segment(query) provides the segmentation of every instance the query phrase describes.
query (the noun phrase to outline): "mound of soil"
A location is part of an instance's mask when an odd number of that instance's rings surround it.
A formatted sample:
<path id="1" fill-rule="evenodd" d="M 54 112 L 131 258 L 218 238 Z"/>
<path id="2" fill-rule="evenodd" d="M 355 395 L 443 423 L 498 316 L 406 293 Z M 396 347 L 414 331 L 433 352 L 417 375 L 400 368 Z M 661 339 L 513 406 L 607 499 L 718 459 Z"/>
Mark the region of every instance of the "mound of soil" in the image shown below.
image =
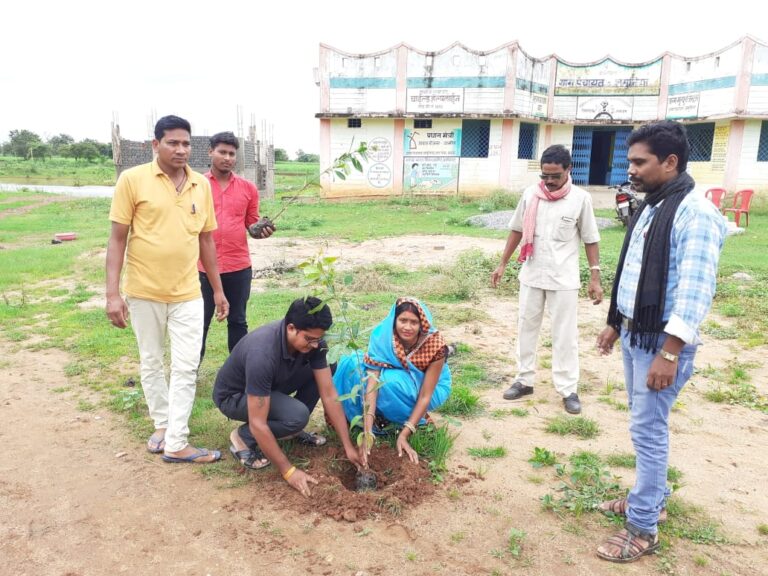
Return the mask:
<path id="1" fill-rule="evenodd" d="M 426 462 L 412 463 L 405 456 L 399 457 L 394 449 L 387 446 L 376 446 L 369 458 L 369 467 L 376 476 L 377 489 L 373 491 L 356 492 L 356 469 L 345 457 L 343 449 L 339 446 L 328 445 L 321 447 L 295 447 L 290 456 L 294 462 L 309 461 L 305 471 L 320 482 L 312 488 L 312 497 L 305 498 L 281 482 L 266 484 L 264 489 L 274 502 L 279 502 L 287 508 L 301 513 L 316 512 L 339 521 L 355 522 L 374 516 L 396 517 L 409 508 L 416 506 L 433 494 L 435 490 Z"/>

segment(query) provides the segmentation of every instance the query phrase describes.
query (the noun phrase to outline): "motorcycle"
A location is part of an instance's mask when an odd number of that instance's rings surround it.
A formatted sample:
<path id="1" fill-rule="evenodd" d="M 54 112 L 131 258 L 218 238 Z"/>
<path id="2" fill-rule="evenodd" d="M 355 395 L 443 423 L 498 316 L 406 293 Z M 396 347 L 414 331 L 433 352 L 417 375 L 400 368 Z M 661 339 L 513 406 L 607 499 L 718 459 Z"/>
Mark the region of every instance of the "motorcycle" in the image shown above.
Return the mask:
<path id="1" fill-rule="evenodd" d="M 616 217 L 626 228 L 632 216 L 637 210 L 639 202 L 635 191 L 632 186 L 631 182 L 626 181 L 621 184 L 608 187 L 616 190 L 615 197 L 615 203 Z"/>

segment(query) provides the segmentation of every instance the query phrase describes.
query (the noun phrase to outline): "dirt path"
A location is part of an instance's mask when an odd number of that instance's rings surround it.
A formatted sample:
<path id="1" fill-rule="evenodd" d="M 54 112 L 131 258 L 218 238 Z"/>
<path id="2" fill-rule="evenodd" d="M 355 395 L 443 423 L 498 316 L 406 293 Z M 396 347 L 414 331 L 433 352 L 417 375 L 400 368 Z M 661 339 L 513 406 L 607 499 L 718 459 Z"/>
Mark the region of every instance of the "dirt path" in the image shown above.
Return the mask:
<path id="1" fill-rule="evenodd" d="M 768 561 L 768 539 L 757 534 L 756 525 L 768 522 L 768 496 L 761 488 L 766 472 L 764 457 L 768 440 L 768 415 L 743 408 L 713 404 L 702 397 L 712 383 L 697 374 L 681 395 L 682 408 L 672 414 L 672 464 L 684 473 L 681 498 L 704 509 L 722 528 L 732 544 L 722 547 L 677 540 L 665 558 L 672 559 L 673 573 L 652 558 L 618 569 L 595 558 L 594 547 L 614 530 L 591 515 L 581 522 L 542 511 L 538 499 L 558 485 L 551 472 L 534 470 L 527 462 L 536 446 L 556 452 L 562 462 L 577 449 L 606 454 L 632 451 L 627 428 L 627 414 L 599 401 L 608 381 L 621 382 L 619 356 L 600 360 L 593 350 L 594 334 L 605 316 L 605 307 L 582 302 L 580 311 L 584 415 L 599 422 L 601 435 L 588 441 L 548 435 L 543 430 L 546 419 L 564 413 L 545 369 L 540 380 L 529 417 L 492 419 L 489 410 L 516 405 L 500 399 L 503 383 L 483 393 L 489 412 L 462 425 L 449 464 L 451 473 L 424 502 L 397 517 L 378 515 L 353 522 L 338 522 L 314 511 L 301 513 L 276 472 L 248 475 L 240 487 L 228 488 L 223 480 L 202 475 L 198 468 L 164 464 L 127 435 L 122 418 L 102 408 L 87 412 L 77 405 L 84 399 L 99 401 L 65 376 L 66 354 L 57 350 L 25 351 L 4 343 L 0 359 L 5 377 L 0 380 L 0 439 L 7 453 L 0 461 L 0 574 L 75 576 L 110 573 L 215 575 L 264 574 L 372 575 L 483 574 L 578 575 L 671 573 L 705 575 L 759 575 Z M 465 342 L 494 356 L 488 371 L 500 377 L 513 373 L 507 361 L 517 303 L 489 297 L 472 305 L 488 312 L 488 319 L 445 330 L 449 339 Z M 697 360 L 698 367 L 721 367 L 737 355 L 756 364 L 751 376 L 763 394 L 768 393 L 763 349 L 742 352 L 734 342 L 706 340 Z M 401 250 L 406 254 L 413 239 L 407 237 L 365 246 L 343 245 L 344 258 L 362 262 Z M 300 241 L 291 246 L 261 240 L 258 252 L 268 260 L 312 255 L 316 246 Z M 432 237 L 438 249 L 429 255 L 449 260 L 477 239 Z M 474 460 L 466 454 L 467 447 L 504 445 L 509 453 L 501 460 Z M 505 552 L 510 527 L 527 531 L 520 560 Z M 478 241 L 478 247 L 496 252 L 499 241 Z M 627 470 L 621 483 L 631 485 L 632 473 Z M 612 395 L 623 402 L 622 390 Z M 220 465 L 235 468 L 231 460 Z"/>

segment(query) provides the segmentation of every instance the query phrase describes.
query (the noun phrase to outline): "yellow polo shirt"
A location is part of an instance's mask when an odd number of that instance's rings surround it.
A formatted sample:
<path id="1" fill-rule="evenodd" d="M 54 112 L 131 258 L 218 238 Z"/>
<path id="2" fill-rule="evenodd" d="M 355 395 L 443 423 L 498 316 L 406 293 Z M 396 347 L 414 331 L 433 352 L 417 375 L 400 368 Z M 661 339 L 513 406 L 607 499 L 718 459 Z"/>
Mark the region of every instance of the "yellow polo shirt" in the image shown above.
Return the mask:
<path id="1" fill-rule="evenodd" d="M 110 211 L 110 220 L 130 226 L 128 239 L 125 272 L 123 279 L 123 290 L 126 295 L 165 303 L 191 301 L 201 296 L 197 265 L 199 257 L 199 234 L 217 229 L 214 206 L 209 182 L 204 176 L 186 167 L 187 181 L 181 193 L 177 193 L 172 181 L 160 168 L 157 161 L 126 170 L 121 174 L 116 185 Z"/>

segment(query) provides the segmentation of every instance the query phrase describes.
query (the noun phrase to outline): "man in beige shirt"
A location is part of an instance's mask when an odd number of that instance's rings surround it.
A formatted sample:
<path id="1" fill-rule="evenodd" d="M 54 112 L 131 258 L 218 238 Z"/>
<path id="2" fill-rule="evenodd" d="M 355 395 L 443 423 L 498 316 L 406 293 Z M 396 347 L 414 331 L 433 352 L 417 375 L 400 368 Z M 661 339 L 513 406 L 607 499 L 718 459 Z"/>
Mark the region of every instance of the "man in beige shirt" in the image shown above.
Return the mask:
<path id="1" fill-rule="evenodd" d="M 519 275 L 519 308 L 517 350 L 518 370 L 514 382 L 504 394 L 505 399 L 513 400 L 533 393 L 538 338 L 546 305 L 551 319 L 552 347 L 552 377 L 555 388 L 562 397 L 566 411 L 572 414 L 581 413 L 581 406 L 577 392 L 579 375 L 577 311 L 580 281 L 578 252 L 583 242 L 591 276 L 587 292 L 595 305 L 602 301 L 603 293 L 600 283 L 599 250 L 598 243 L 600 238 L 589 193 L 573 185 L 571 179 L 572 160 L 569 151 L 560 144 L 546 148 L 541 158 L 541 182 L 525 189 L 510 224 L 511 230 L 499 265 L 491 276 L 492 286 L 497 286 L 513 253 L 522 244 L 518 261 L 523 263 Z"/>

